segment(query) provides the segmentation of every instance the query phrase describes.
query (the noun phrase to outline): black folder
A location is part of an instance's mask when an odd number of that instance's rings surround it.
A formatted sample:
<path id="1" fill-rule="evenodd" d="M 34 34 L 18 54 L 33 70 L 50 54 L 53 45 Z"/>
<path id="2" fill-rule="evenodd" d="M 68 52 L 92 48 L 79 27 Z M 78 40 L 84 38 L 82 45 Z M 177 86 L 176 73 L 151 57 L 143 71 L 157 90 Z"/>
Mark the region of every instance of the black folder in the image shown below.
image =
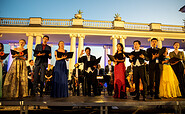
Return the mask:
<path id="1" fill-rule="evenodd" d="M 181 60 L 181 59 L 174 57 L 170 59 L 169 60 L 170 63 L 174 63 Z"/>
<path id="2" fill-rule="evenodd" d="M 10 54 L 5 53 L 7 54 L 5 54 L 2 56 L 0 56 L 1 61 L 2 60 L 6 59 L 6 57 Z"/>
<path id="3" fill-rule="evenodd" d="M 21 53 L 17 51 L 10 49 L 12 50 L 10 50 L 12 55 L 18 54 Z M 23 56 L 24 55 L 28 54 L 27 50 L 29 49 L 26 49 L 21 52 L 23 52 Z"/>
<path id="4" fill-rule="evenodd" d="M 128 59 L 130 55 L 133 55 L 131 53 L 125 52 L 124 53 L 124 54 Z"/>
<path id="5" fill-rule="evenodd" d="M 93 67 L 93 66 L 98 64 L 99 62 L 100 64 L 101 58 L 100 56 L 99 58 L 93 61 L 87 61 L 87 67 Z"/>
<path id="6" fill-rule="evenodd" d="M 113 60 L 115 59 L 113 55 L 111 55 L 107 54 L 107 55 L 111 61 L 115 61 Z"/>
<path id="7" fill-rule="evenodd" d="M 57 52 L 57 57 L 60 58 L 65 55 L 67 56 L 67 60 L 69 58 L 71 58 L 73 57 L 73 53 L 75 52 L 66 52 L 68 53 Z"/>

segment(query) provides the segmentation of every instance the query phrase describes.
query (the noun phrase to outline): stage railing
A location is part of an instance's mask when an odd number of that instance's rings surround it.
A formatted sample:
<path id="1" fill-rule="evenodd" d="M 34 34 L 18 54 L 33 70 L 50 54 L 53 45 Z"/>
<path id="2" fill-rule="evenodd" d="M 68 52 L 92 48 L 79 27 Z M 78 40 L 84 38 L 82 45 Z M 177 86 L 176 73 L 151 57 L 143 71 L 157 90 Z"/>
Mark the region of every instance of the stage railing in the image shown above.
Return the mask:
<path id="1" fill-rule="evenodd" d="M 0 18 L 0 25 L 11 25 L 9 26 L 14 25 L 27 26 L 29 25 L 30 20 L 29 19 L 19 18 Z"/>
<path id="2" fill-rule="evenodd" d="M 44 26 L 72 26 L 72 22 L 71 19 L 42 19 L 42 21 L 41 25 Z"/>
<path id="3" fill-rule="evenodd" d="M 169 32 L 167 31 L 172 32 L 184 32 L 183 28 L 184 29 L 185 29 L 184 26 L 172 25 L 161 25 L 161 29 L 162 31 L 166 31 Z"/>
<path id="4" fill-rule="evenodd" d="M 83 23 L 83 27 L 97 28 L 112 28 L 113 24 L 112 26 L 112 21 L 104 21 L 90 20 L 84 20 Z"/>
<path id="5" fill-rule="evenodd" d="M 149 24 L 145 23 L 135 23 L 125 22 L 124 27 L 126 29 L 140 30 L 145 30 L 149 31 L 150 29 Z"/>
<path id="6" fill-rule="evenodd" d="M 87 28 L 104 28 L 113 29 L 117 27 L 118 28 L 123 28 L 126 30 L 131 30 L 148 31 L 153 31 L 153 29 L 151 25 L 151 23 L 135 23 L 120 21 L 108 21 L 90 20 L 84 20 L 82 19 L 78 21 L 78 19 L 75 20 L 71 19 L 49 19 L 35 18 L 37 19 L 31 18 L 0 18 L 0 26 L 28 26 L 32 24 L 34 24 L 39 25 L 44 27 L 48 26 L 65 27 L 72 27 L 76 22 L 78 26 L 80 21 L 81 28 L 82 27 Z M 165 25 L 159 24 L 159 28 L 158 26 L 159 32 L 160 30 L 163 32 L 185 32 L 185 28 L 184 26 L 176 25 Z M 119 23 L 118 25 L 115 23 Z"/>

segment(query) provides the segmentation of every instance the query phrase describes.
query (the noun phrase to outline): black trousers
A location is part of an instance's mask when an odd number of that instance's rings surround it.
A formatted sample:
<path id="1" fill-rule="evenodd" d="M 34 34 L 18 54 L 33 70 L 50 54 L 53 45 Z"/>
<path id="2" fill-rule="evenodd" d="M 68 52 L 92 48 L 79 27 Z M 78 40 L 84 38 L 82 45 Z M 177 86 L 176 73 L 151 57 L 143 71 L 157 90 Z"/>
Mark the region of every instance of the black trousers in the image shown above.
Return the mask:
<path id="1" fill-rule="evenodd" d="M 111 76 L 110 75 L 106 75 L 105 83 L 106 82 L 107 83 L 107 87 L 108 95 L 111 96 L 112 96 L 112 93 L 114 89 L 114 82 L 115 81 L 111 82 Z"/>
<path id="2" fill-rule="evenodd" d="M 34 76 L 33 91 L 35 95 L 36 91 L 36 88 L 38 84 L 40 78 L 40 92 L 41 96 L 43 93 L 44 83 L 44 79 L 45 77 L 47 64 L 45 63 L 40 63 L 40 65 L 36 66 L 35 67 L 34 72 Z M 40 71 L 40 75 L 38 75 L 39 73 Z"/>
<path id="3" fill-rule="evenodd" d="M 78 82 L 78 84 L 76 85 L 76 83 L 75 83 L 75 78 L 74 77 L 72 78 L 72 85 L 73 85 L 73 88 L 72 88 L 72 94 L 73 96 L 76 96 L 76 95 L 79 96 L 80 95 L 79 86 L 81 86 L 79 85 L 79 82 Z M 79 81 L 79 80 L 78 81 Z"/>
<path id="4" fill-rule="evenodd" d="M 86 90 L 85 95 L 91 96 L 91 85 L 93 88 L 93 92 L 96 97 L 97 95 L 97 82 L 98 84 L 96 77 L 96 73 L 97 75 L 96 70 L 95 72 L 91 73 L 93 72 L 86 73 L 88 72 L 85 72 L 85 88 L 86 88 L 85 92 Z"/>
<path id="5" fill-rule="evenodd" d="M 28 95 L 32 95 L 33 93 L 33 82 L 32 84 L 31 79 L 28 79 Z M 31 91 L 30 92 L 30 90 L 31 90 Z"/>
<path id="6" fill-rule="evenodd" d="M 153 93 L 154 83 L 155 81 L 155 96 L 158 96 L 159 92 L 160 77 L 161 72 L 159 67 L 159 63 L 155 64 L 151 66 L 149 62 L 149 73 L 150 87 L 150 95 L 153 96 L 154 91 Z"/>
<path id="7" fill-rule="evenodd" d="M 136 90 L 135 89 L 136 95 L 136 96 L 140 96 L 139 89 L 139 87 L 140 77 L 143 85 L 143 97 L 146 97 L 147 93 L 147 82 L 145 74 L 145 66 L 143 65 L 141 66 L 139 66 L 133 67 L 133 76 L 135 84 Z"/>

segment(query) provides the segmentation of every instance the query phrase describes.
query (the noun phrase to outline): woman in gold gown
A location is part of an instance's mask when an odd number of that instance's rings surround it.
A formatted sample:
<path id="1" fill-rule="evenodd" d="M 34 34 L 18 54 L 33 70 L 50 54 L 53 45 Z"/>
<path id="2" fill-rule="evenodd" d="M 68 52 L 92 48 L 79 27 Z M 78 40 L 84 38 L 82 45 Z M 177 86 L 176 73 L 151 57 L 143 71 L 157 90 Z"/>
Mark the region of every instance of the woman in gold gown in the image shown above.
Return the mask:
<path id="1" fill-rule="evenodd" d="M 179 82 L 175 74 L 175 73 L 172 68 L 169 62 L 169 57 L 168 55 L 167 57 L 168 51 L 165 47 L 161 48 L 164 49 L 164 55 L 163 53 L 164 58 L 162 62 L 163 66 L 163 70 L 160 78 L 159 95 L 161 97 L 167 98 L 180 97 L 181 95 L 181 93 L 179 87 Z"/>
<path id="2" fill-rule="evenodd" d="M 12 53 L 12 56 L 14 59 L 9 69 L 9 70 L 6 75 L 3 88 L 3 97 L 8 98 L 15 98 L 20 97 L 20 98 L 28 96 L 28 83 L 27 72 L 27 68 L 25 60 L 27 60 L 27 49 L 24 48 L 26 41 L 24 39 L 20 39 L 22 40 L 19 40 L 19 47 L 18 47 L 13 50 L 17 53 Z"/>

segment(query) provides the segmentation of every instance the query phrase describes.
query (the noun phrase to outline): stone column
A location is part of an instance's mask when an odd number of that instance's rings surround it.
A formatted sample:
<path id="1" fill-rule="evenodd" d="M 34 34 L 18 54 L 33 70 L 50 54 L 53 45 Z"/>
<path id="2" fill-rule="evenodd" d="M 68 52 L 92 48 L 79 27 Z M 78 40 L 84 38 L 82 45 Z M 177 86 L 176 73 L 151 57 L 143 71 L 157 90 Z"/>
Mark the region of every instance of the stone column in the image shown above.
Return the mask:
<path id="1" fill-rule="evenodd" d="M 36 35 L 35 49 L 36 47 L 37 44 L 41 44 L 41 40 L 43 35 L 41 34 L 34 34 L 35 37 Z M 34 62 L 36 58 L 37 57 L 34 57 Z"/>
<path id="2" fill-rule="evenodd" d="M 81 52 L 84 48 L 84 43 L 85 35 L 83 35 L 79 34 L 78 37 L 79 41 L 78 46 L 78 57 L 77 55 L 78 59 Z"/>
<path id="3" fill-rule="evenodd" d="M 158 48 L 160 48 L 161 50 L 162 46 L 162 41 L 164 41 L 164 38 L 157 38 L 158 40 Z"/>
<path id="4" fill-rule="evenodd" d="M 115 35 L 114 34 L 111 38 L 112 42 L 112 55 L 114 55 L 116 53 L 117 47 L 116 48 L 117 44 L 117 38 L 119 38 Z"/>
<path id="5" fill-rule="evenodd" d="M 69 79 L 67 80 L 71 80 L 71 78 L 73 70 L 75 64 L 76 52 L 76 40 L 77 34 L 70 34 L 71 41 L 70 48 L 70 52 L 74 52 L 73 55 L 74 56 L 70 59 L 69 60 Z"/>
<path id="6" fill-rule="evenodd" d="M 120 43 L 122 43 L 123 47 L 123 52 L 125 49 L 125 39 L 128 37 L 124 36 L 120 36 L 119 35 Z"/>
<path id="7" fill-rule="evenodd" d="M 27 66 L 29 61 L 29 60 L 33 59 L 32 58 L 33 53 L 32 55 L 33 43 L 33 33 L 26 33 L 26 36 L 28 36 L 27 48 L 28 50 L 28 57 Z"/>
<path id="8" fill-rule="evenodd" d="M 35 33 L 36 39 L 35 47 L 37 44 L 41 44 L 41 40 L 43 36 L 42 34 L 36 34 Z"/>
<path id="9" fill-rule="evenodd" d="M 108 61 L 109 59 L 107 55 L 107 54 L 111 54 L 109 52 L 110 46 L 103 46 L 105 55 L 104 56 L 104 66 L 108 65 Z"/>

